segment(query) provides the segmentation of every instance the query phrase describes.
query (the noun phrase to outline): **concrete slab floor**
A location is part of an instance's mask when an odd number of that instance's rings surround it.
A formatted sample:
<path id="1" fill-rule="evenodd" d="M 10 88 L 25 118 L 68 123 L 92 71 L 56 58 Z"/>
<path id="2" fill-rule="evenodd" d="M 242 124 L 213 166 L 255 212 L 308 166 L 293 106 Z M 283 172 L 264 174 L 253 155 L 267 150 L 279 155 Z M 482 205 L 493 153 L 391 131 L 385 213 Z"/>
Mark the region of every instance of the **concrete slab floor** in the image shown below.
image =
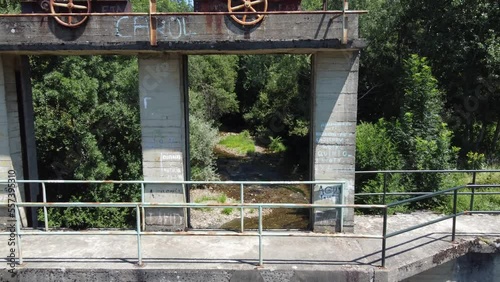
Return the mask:
<path id="1" fill-rule="evenodd" d="M 257 268 L 262 278 L 270 273 L 274 282 L 277 274 L 286 281 L 329 281 L 338 275 L 339 281 L 374 281 L 399 281 L 463 255 L 471 251 L 499 252 L 500 243 L 495 245 L 496 238 L 500 238 L 500 216 L 490 215 L 466 215 L 457 218 L 457 241 L 451 244 L 451 219 L 425 227 L 388 239 L 387 248 L 386 268 L 381 268 L 381 239 L 361 239 L 322 237 L 264 237 L 263 242 L 264 267 L 258 269 L 258 237 L 175 236 L 155 235 L 142 237 L 143 266 L 137 266 L 137 239 L 135 235 L 91 235 L 85 236 L 63 235 L 53 235 L 22 236 L 22 249 L 24 264 L 16 266 L 17 271 L 56 270 L 64 272 L 75 270 L 82 272 L 112 271 L 161 271 L 161 273 L 180 273 L 171 279 L 150 281 L 198 281 L 191 279 L 183 280 L 182 273 L 193 276 L 193 270 L 201 278 L 207 278 L 210 273 L 227 273 L 229 278 L 220 277 L 213 281 L 257 281 L 252 278 Z M 427 212 L 389 216 L 388 233 L 440 217 L 441 215 Z M 382 216 L 355 216 L 356 234 L 375 235 L 382 235 Z M 5 258 L 10 253 L 6 235 L 0 237 L 6 244 L 0 244 L 0 250 Z M 480 248 L 477 238 L 481 238 L 479 242 L 493 242 L 493 248 Z M 237 279 L 238 275 L 251 278 L 241 280 Z"/>

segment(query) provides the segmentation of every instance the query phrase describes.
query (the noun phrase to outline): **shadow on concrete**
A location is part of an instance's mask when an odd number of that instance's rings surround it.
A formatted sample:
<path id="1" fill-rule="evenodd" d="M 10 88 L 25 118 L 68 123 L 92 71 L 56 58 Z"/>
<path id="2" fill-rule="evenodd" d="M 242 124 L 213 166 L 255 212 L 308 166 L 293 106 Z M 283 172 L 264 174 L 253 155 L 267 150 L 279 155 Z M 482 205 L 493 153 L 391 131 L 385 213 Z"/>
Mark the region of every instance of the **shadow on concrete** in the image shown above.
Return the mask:
<path id="1" fill-rule="evenodd" d="M 439 241 L 446 241 L 445 238 L 450 237 L 449 241 L 451 244 L 451 235 L 447 234 L 438 238 L 432 238 L 431 236 L 435 234 L 435 233 L 425 235 L 421 236 L 396 244 L 386 248 L 386 252 L 390 252 L 391 250 L 411 244 L 413 245 L 404 249 L 404 251 L 400 251 L 395 253 L 391 253 L 386 255 L 386 259 L 400 255 L 433 243 Z M 381 262 L 382 250 L 370 253 L 353 260 L 356 261 L 369 258 L 376 255 L 380 257 L 380 258 L 371 261 L 366 263 L 368 265 L 372 265 L 378 262 Z M 412 244 L 414 243 L 420 240 L 424 240 L 425 239 L 431 239 L 416 245 Z"/>

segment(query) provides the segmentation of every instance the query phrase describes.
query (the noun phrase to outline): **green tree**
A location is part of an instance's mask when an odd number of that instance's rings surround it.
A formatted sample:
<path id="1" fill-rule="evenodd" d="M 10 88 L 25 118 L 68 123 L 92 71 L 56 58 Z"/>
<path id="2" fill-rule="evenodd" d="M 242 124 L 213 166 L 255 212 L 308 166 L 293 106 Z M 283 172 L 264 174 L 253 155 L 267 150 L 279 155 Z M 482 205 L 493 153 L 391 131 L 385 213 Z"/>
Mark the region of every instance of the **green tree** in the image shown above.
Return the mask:
<path id="1" fill-rule="evenodd" d="M 20 3 L 19 1 L 7 0 L 0 0 L 0 13 L 10 13 L 8 14 L 15 13 L 20 13 Z"/>
<path id="2" fill-rule="evenodd" d="M 404 59 L 414 53 L 426 57 L 445 96 L 445 119 L 454 132 L 453 143 L 462 148 L 461 155 L 464 160 L 468 151 L 485 152 L 489 160 L 494 160 L 497 153 L 500 134 L 500 116 L 496 109 L 500 104 L 500 87 L 499 76 L 500 68 L 496 54 L 499 45 L 498 30 L 500 23 L 500 3 L 496 1 L 482 0 L 444 1 L 433 2 L 418 0 L 364 0 L 354 2 L 352 6 L 359 9 L 368 9 L 370 13 L 361 17 L 361 34 L 369 43 L 362 56 L 360 74 L 359 116 L 361 120 L 376 121 L 381 117 L 390 118 L 399 116 L 398 110 L 402 102 L 398 90 L 398 82 L 403 72 Z"/>
<path id="3" fill-rule="evenodd" d="M 166 0 L 162 1 L 157 1 L 157 12 L 185 12 L 192 11 L 193 7 L 185 0 Z M 139 12 L 144 12 L 149 11 L 149 0 L 132 0 L 132 6 L 134 11 Z"/>
<path id="4" fill-rule="evenodd" d="M 401 82 L 402 102 L 400 116 L 395 124 L 392 137 L 397 146 L 404 160 L 403 169 L 432 170 L 449 169 L 455 167 L 457 148 L 453 147 L 451 143 L 452 133 L 442 119 L 443 111 L 443 100 L 442 93 L 438 89 L 437 81 L 433 76 L 426 59 L 413 54 L 404 63 L 404 74 Z M 408 177 L 407 189 L 418 191 L 435 191 L 441 189 L 442 174 L 417 174 Z"/>
<path id="5" fill-rule="evenodd" d="M 115 179 L 125 179 L 136 180 L 142 177 L 141 161 L 139 115 L 138 103 L 137 64 L 135 58 L 90 56 L 86 57 L 69 57 L 31 57 L 35 120 L 35 132 L 39 157 L 39 172 L 42 179 L 90 180 Z M 138 201 L 139 189 L 131 185 L 61 185 L 54 189 L 50 189 L 49 201 L 87 201 L 91 202 L 126 201 Z M 105 226 L 110 227 L 124 227 L 133 219 L 127 209 L 103 209 L 78 209 L 51 209 L 49 214 L 53 224 L 57 226 L 67 226 L 80 228 Z"/>
<path id="6" fill-rule="evenodd" d="M 257 94 L 256 100 L 245 109 L 244 117 L 247 123 L 254 128 L 261 142 L 268 142 L 269 137 L 281 136 L 284 140 L 292 136 L 306 137 L 308 133 L 310 113 L 309 108 L 310 78 L 311 74 L 310 57 L 302 55 L 283 55 L 261 56 L 252 55 L 243 57 L 240 67 L 244 69 L 245 78 L 243 82 L 243 88 Z"/>
<path id="7" fill-rule="evenodd" d="M 238 100 L 235 92 L 236 76 L 236 72 L 238 60 L 238 56 L 230 56 L 213 55 L 209 56 L 189 56 L 189 92 L 190 144 L 191 180 L 214 180 L 218 179 L 215 166 L 215 161 L 216 157 L 213 150 L 218 140 L 218 127 L 222 122 L 224 116 L 238 111 Z"/>
<path id="8" fill-rule="evenodd" d="M 262 144 L 267 145 L 273 140 L 279 139 L 286 151 L 284 155 L 287 159 L 303 172 L 307 170 L 309 158 L 308 151 L 302 149 L 309 146 L 310 102 L 311 80 L 311 69 L 310 56 L 304 55 L 288 55 L 245 55 L 240 57 L 240 66 L 238 77 L 237 91 L 240 102 L 240 110 L 243 114 L 245 126 L 253 131 L 257 142 Z"/>
<path id="9" fill-rule="evenodd" d="M 231 55 L 224 56 L 218 55 L 212 55 L 208 56 L 189 56 L 189 78 L 190 100 L 190 111 L 195 115 L 217 122 L 219 118 L 226 114 L 238 111 L 238 100 L 235 92 L 236 76 L 236 72 L 238 60 L 237 56 Z"/>

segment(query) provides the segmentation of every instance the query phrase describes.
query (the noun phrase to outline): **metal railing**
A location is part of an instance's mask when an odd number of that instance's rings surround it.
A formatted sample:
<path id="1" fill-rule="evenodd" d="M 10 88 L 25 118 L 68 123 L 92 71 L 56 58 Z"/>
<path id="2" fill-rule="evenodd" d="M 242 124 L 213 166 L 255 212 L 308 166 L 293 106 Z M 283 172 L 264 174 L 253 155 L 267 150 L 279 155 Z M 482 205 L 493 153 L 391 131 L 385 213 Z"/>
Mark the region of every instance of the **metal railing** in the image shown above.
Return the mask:
<path id="1" fill-rule="evenodd" d="M 479 187 L 500 188 L 500 185 L 464 185 L 427 194 L 408 199 L 398 201 L 387 204 L 385 209 L 383 211 L 383 228 L 382 251 L 382 267 L 385 267 L 387 239 L 405 233 L 430 225 L 446 220 L 452 219 L 451 242 L 454 242 L 456 237 L 456 218 L 462 215 L 476 213 L 500 213 L 500 211 L 463 211 L 457 212 L 457 207 L 458 191 L 465 188 L 472 188 L 474 189 Z M 433 220 L 396 231 L 388 233 L 387 228 L 388 209 L 396 206 L 431 198 L 441 195 L 446 195 L 450 193 L 454 194 L 453 195 L 452 213 Z M 471 192 L 471 205 L 472 207 L 473 195 Z"/>
<path id="2" fill-rule="evenodd" d="M 457 211 L 457 195 L 470 195 L 472 208 L 476 188 L 500 188 L 500 184 L 482 185 L 472 184 L 464 185 L 431 193 L 427 192 L 423 195 L 386 204 L 376 205 L 346 204 L 302 204 L 280 203 L 244 203 L 244 195 L 243 191 L 245 185 L 278 185 L 315 184 L 339 184 L 346 185 L 342 182 L 324 181 L 243 181 L 239 182 L 227 181 L 206 182 L 186 181 L 98 181 L 44 180 L 18 180 L 17 183 L 40 183 L 42 186 L 43 202 L 19 202 L 15 203 L 16 237 L 18 244 L 18 263 L 23 264 L 21 237 L 25 235 L 137 235 L 137 264 L 142 265 L 143 261 L 141 240 L 142 236 L 153 235 L 180 236 L 187 235 L 210 236 L 253 236 L 259 238 L 258 265 L 262 267 L 264 263 L 263 250 L 263 237 L 272 236 L 329 237 L 376 239 L 382 240 L 381 253 L 381 266 L 386 267 L 387 239 L 445 220 L 452 219 L 451 236 L 451 241 L 455 241 L 456 227 L 456 218 L 464 214 L 481 213 L 500 213 L 499 211 Z M 349 209 L 381 209 L 383 213 L 382 235 L 344 234 L 340 233 L 330 234 L 305 232 L 301 233 L 279 232 L 265 232 L 263 228 L 263 211 L 267 208 L 303 208 Z M 241 232 L 216 231 L 206 232 L 201 231 L 171 232 L 160 231 L 160 232 L 143 231 L 141 227 L 144 222 L 144 208 L 164 208 L 231 208 L 240 209 L 241 223 Z M 106 208 L 119 207 L 134 208 L 136 212 L 136 224 L 135 229 L 120 231 L 51 231 L 48 226 L 47 207 L 77 207 Z M 240 203 L 229 204 L 175 203 L 161 203 L 145 202 L 145 184 L 179 184 L 184 188 L 188 185 L 207 184 L 240 185 Z M 105 203 L 83 202 L 47 202 L 46 191 L 48 183 L 67 184 L 141 184 L 141 202 Z M 440 218 L 393 232 L 388 232 L 388 222 L 389 208 L 434 197 L 441 195 L 453 195 L 453 212 Z M 45 232 L 21 230 L 20 210 L 24 207 L 42 207 L 44 212 Z M 258 209 L 258 227 L 256 231 L 244 231 L 244 208 L 251 208 Z M 500 172 L 498 169 L 489 171 L 426 171 L 422 173 L 446 173 L 469 172 L 474 174 L 484 172 Z M 359 173 L 411 173 L 407 171 L 378 171 L 376 172 L 356 172 Z M 473 192 L 458 192 L 466 188 L 471 188 Z M 0 184 L 8 182 L 0 179 Z M 389 195 L 384 187 L 384 195 Z M 496 192 L 491 192 L 487 194 L 500 194 Z M 422 171 L 410 171 L 413 173 Z"/>
<path id="3" fill-rule="evenodd" d="M 362 209 L 383 208 L 383 205 L 358 205 L 336 204 L 303 204 L 281 203 L 244 203 L 244 185 L 268 185 L 331 184 L 344 186 L 345 182 L 319 181 L 242 181 L 238 182 L 228 181 L 121 181 L 95 180 L 83 181 L 69 180 L 18 180 L 17 183 L 41 183 L 43 202 L 15 202 L 16 226 L 16 236 L 18 247 L 18 261 L 21 265 L 23 261 L 21 237 L 27 235 L 137 235 L 137 254 L 139 266 L 143 264 L 141 237 L 147 235 L 181 236 L 186 235 L 211 236 L 254 236 L 259 238 L 259 266 L 263 266 L 263 236 L 314 236 L 329 237 L 334 236 L 338 237 L 367 238 L 380 239 L 380 236 L 367 236 L 351 234 L 318 234 L 278 232 L 280 233 L 263 232 L 263 209 L 272 208 L 314 208 L 331 209 L 358 208 Z M 239 232 L 215 231 L 208 232 L 196 231 L 171 232 L 161 231 L 157 232 L 143 231 L 145 220 L 144 208 L 163 208 L 231 208 L 240 209 L 241 224 Z M 136 212 L 136 226 L 134 230 L 116 231 L 53 231 L 49 229 L 47 207 L 54 208 L 76 207 L 85 208 L 134 208 Z M 145 184 L 176 184 L 181 186 L 186 200 L 186 185 L 218 184 L 223 185 L 238 185 L 240 190 L 240 203 L 209 204 L 195 203 L 158 203 L 145 201 Z M 141 202 L 123 202 L 119 203 L 113 202 L 47 202 L 47 184 L 141 184 Z M 21 224 L 20 209 L 29 207 L 39 207 L 43 208 L 45 232 L 21 230 Z M 258 228 L 256 232 L 245 232 L 244 227 L 244 208 L 251 208 L 258 209 Z M 7 181 L 0 180 L 0 183 L 7 183 Z M 1 234 L 10 234 L 5 232 Z"/>
<path id="4" fill-rule="evenodd" d="M 434 192 L 387 192 L 388 187 L 387 183 L 389 179 L 387 178 L 393 174 L 428 174 L 455 174 L 459 173 L 466 174 L 471 174 L 471 181 L 469 184 L 476 185 L 477 175 L 481 173 L 500 173 L 500 170 L 494 169 L 489 170 L 395 170 L 373 171 L 356 171 L 355 174 L 357 175 L 370 174 L 383 174 L 383 192 L 379 193 L 356 193 L 356 196 L 382 196 L 382 204 L 386 204 L 386 197 L 389 196 L 422 195 L 428 195 Z M 476 192 L 475 189 L 479 187 L 473 187 L 470 192 L 460 192 L 459 195 L 471 195 L 470 211 L 474 211 L 474 199 L 475 195 L 495 195 L 500 194 L 499 192 Z"/>
<path id="5" fill-rule="evenodd" d="M 476 192 L 476 188 L 500 188 L 500 185 L 492 184 L 476 184 L 477 176 L 480 173 L 500 173 L 500 170 L 388 170 L 384 171 L 356 171 L 355 173 L 359 175 L 364 174 L 383 174 L 383 192 L 379 193 L 358 193 L 354 195 L 359 197 L 370 196 L 382 196 L 382 203 L 386 208 L 383 209 L 383 226 L 382 253 L 381 266 L 385 268 L 386 252 L 386 247 L 387 239 L 402 234 L 430 225 L 446 220 L 452 219 L 451 242 L 455 241 L 456 233 L 456 218 L 460 215 L 485 213 L 492 214 L 500 214 L 500 211 L 474 211 L 474 205 L 475 195 L 500 195 L 500 192 Z M 437 219 L 431 220 L 427 222 L 389 233 L 387 231 L 387 225 L 388 209 L 401 205 L 435 197 L 441 195 L 453 195 L 452 213 Z M 449 173 L 453 174 L 460 173 L 471 174 L 472 178 L 470 184 L 433 192 L 388 192 L 388 176 L 395 174 L 417 174 L 415 173 L 426 174 L 442 174 Z M 457 212 L 457 200 L 459 195 L 470 195 L 470 201 L 469 210 Z M 386 204 L 386 196 L 417 196 L 412 198 L 401 200 Z M 471 188 L 471 192 L 460 192 L 458 191 L 467 188 Z"/>

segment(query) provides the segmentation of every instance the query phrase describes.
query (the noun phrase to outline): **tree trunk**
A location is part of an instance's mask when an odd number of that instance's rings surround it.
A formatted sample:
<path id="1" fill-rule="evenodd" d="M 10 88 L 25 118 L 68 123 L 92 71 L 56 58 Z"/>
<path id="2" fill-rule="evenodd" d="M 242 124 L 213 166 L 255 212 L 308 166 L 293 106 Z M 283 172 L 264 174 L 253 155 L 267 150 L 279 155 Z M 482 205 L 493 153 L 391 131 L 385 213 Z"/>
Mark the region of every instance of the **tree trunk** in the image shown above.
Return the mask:
<path id="1" fill-rule="evenodd" d="M 494 154 L 498 146 L 497 144 L 500 138 L 500 117 L 497 121 L 495 132 L 493 136 L 493 138 L 491 146 L 491 154 Z"/>
<path id="2" fill-rule="evenodd" d="M 480 129 L 479 136 L 476 140 L 474 147 L 474 152 L 479 152 L 479 148 L 480 148 L 482 142 L 483 142 L 486 129 L 486 125 L 485 127 L 484 123 L 481 123 Z"/>

